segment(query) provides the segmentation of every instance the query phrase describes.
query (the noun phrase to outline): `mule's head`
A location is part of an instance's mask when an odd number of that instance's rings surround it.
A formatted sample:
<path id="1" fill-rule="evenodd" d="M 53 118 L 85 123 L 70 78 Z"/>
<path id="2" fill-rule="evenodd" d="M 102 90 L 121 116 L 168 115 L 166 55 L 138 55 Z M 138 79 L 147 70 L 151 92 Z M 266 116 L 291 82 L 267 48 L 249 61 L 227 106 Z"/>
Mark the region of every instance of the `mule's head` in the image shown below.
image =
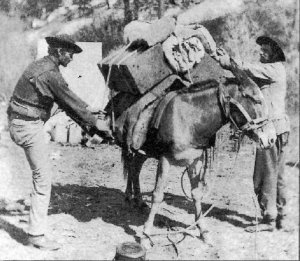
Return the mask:
<path id="1" fill-rule="evenodd" d="M 268 108 L 262 93 L 259 88 L 243 71 L 237 71 L 233 73 L 238 75 L 237 79 L 238 81 L 238 87 L 235 93 L 227 96 L 225 100 L 227 99 L 228 115 L 235 126 L 253 140 L 257 142 L 262 148 L 266 149 L 271 147 L 275 144 L 276 138 L 276 133 L 275 128 L 271 120 L 268 119 Z"/>
<path id="2" fill-rule="evenodd" d="M 237 103 L 233 102 L 230 105 L 232 121 L 237 125 L 235 126 L 250 138 L 259 144 L 261 148 L 266 149 L 271 147 L 275 144 L 276 138 L 276 132 L 272 121 L 268 119 L 268 113 L 266 104 L 262 95 L 259 89 L 257 89 L 257 94 L 262 97 L 255 99 L 249 96 L 242 90 L 240 91 L 241 95 L 236 99 Z"/>

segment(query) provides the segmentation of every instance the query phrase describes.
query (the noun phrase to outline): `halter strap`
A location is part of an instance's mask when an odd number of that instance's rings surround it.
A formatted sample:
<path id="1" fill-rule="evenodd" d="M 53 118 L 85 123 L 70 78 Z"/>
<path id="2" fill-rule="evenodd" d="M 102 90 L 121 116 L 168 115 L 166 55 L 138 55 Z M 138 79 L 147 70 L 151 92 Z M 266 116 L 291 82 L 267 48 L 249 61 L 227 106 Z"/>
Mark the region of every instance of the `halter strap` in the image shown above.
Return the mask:
<path id="1" fill-rule="evenodd" d="M 260 128 L 265 125 L 268 121 L 268 119 L 266 118 L 261 117 L 256 119 L 252 119 L 249 114 L 242 105 L 242 104 L 237 101 L 236 99 L 232 98 L 224 87 L 220 84 L 219 87 L 219 96 L 220 102 L 224 112 L 225 116 L 231 120 L 231 121 L 238 130 L 245 131 L 253 130 L 259 128 Z M 240 127 L 238 127 L 236 123 L 232 117 L 230 113 L 230 103 L 235 105 L 247 120 L 246 124 Z"/>

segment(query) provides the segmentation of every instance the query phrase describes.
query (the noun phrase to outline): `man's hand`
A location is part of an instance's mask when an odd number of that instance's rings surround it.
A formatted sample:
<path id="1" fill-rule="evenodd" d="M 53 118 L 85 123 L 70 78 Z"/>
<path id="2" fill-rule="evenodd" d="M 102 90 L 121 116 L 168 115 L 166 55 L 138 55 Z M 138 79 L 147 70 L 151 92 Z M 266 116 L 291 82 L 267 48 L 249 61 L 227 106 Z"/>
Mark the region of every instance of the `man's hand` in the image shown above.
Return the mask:
<path id="1" fill-rule="evenodd" d="M 222 48 L 217 48 L 217 59 L 222 67 L 225 69 L 229 69 L 231 66 L 230 57 L 226 51 Z"/>
<path id="2" fill-rule="evenodd" d="M 85 108 L 90 111 L 92 114 L 96 114 L 94 115 L 99 119 L 104 120 L 107 114 L 107 112 L 103 110 L 98 107 L 87 106 L 89 107 Z"/>
<path id="3" fill-rule="evenodd" d="M 110 139 L 112 140 L 114 139 L 111 128 L 110 123 L 110 119 L 108 118 L 104 120 L 102 119 L 97 119 L 96 124 L 96 126 L 95 126 L 97 130 L 98 131 L 100 132 L 99 136 L 106 139 Z"/>
<path id="4" fill-rule="evenodd" d="M 97 113 L 101 111 L 102 113 L 103 111 L 100 107 L 96 106 L 87 106 L 86 109 L 93 113 Z"/>
<path id="5" fill-rule="evenodd" d="M 100 131 L 110 131 L 110 123 L 109 119 L 100 119 L 98 118 L 96 122 L 96 128 Z"/>
<path id="6" fill-rule="evenodd" d="M 95 114 L 96 117 L 101 120 L 105 120 L 105 119 L 107 115 L 107 113 L 106 112 L 101 110 L 102 111 L 99 111 L 95 113 L 92 114 Z"/>

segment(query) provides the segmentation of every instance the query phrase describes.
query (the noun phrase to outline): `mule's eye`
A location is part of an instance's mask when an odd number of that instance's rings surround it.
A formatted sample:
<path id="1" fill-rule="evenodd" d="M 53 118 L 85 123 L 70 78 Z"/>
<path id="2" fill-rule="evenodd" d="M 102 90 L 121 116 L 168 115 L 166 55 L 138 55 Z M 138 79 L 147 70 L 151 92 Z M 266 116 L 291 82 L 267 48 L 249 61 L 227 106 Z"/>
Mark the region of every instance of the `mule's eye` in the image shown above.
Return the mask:
<path id="1" fill-rule="evenodd" d="M 250 96 L 248 93 L 244 92 L 242 92 L 242 96 L 245 97 L 247 97 L 251 99 L 257 104 L 262 104 L 262 100 L 260 99 L 259 95 L 251 94 Z"/>

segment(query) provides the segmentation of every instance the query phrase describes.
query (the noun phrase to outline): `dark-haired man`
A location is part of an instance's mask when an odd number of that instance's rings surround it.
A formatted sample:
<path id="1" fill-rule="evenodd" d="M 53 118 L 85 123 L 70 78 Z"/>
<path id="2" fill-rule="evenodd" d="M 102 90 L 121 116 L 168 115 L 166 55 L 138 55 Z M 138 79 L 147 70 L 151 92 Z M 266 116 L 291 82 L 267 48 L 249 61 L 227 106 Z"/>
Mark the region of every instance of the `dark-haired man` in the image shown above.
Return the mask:
<path id="1" fill-rule="evenodd" d="M 53 250 L 60 248 L 59 244 L 51 240 L 46 236 L 48 207 L 50 198 L 52 174 L 49 163 L 48 147 L 46 143 L 45 134 L 43 127 L 45 122 L 49 119 L 52 106 L 56 102 L 70 117 L 87 131 L 99 131 L 110 136 L 110 123 L 106 120 L 97 118 L 89 109 L 86 103 L 70 90 L 59 70 L 60 65 L 65 67 L 72 61 L 73 55 L 83 51 L 68 35 L 59 35 L 55 37 L 45 37 L 49 46 L 48 51 L 49 55 L 35 61 L 28 66 L 21 76 L 16 85 L 7 110 L 10 135 L 12 139 L 15 143 L 23 148 L 32 172 L 32 183 L 31 204 L 29 218 L 28 240 L 29 244 L 42 249 Z"/>
<path id="2" fill-rule="evenodd" d="M 283 51 L 276 41 L 267 36 L 262 36 L 257 38 L 256 42 L 260 47 L 260 61 L 256 63 L 248 63 L 244 62 L 240 64 L 241 68 L 255 81 L 260 88 L 268 105 L 269 117 L 273 122 L 275 126 L 277 137 L 276 145 L 270 149 L 264 150 L 257 148 L 254 173 L 254 189 L 257 196 L 263 218 L 257 226 L 250 226 L 245 229 L 249 232 L 262 231 L 273 231 L 276 227 L 280 229 L 285 227 L 286 223 L 286 177 L 284 172 L 285 166 L 285 151 L 287 147 L 290 128 L 289 119 L 285 110 L 285 99 L 287 86 L 286 79 L 286 70 L 284 64 L 286 59 Z M 230 57 L 223 49 L 223 53 L 219 57 L 219 61 L 222 67 L 230 70 Z"/>

